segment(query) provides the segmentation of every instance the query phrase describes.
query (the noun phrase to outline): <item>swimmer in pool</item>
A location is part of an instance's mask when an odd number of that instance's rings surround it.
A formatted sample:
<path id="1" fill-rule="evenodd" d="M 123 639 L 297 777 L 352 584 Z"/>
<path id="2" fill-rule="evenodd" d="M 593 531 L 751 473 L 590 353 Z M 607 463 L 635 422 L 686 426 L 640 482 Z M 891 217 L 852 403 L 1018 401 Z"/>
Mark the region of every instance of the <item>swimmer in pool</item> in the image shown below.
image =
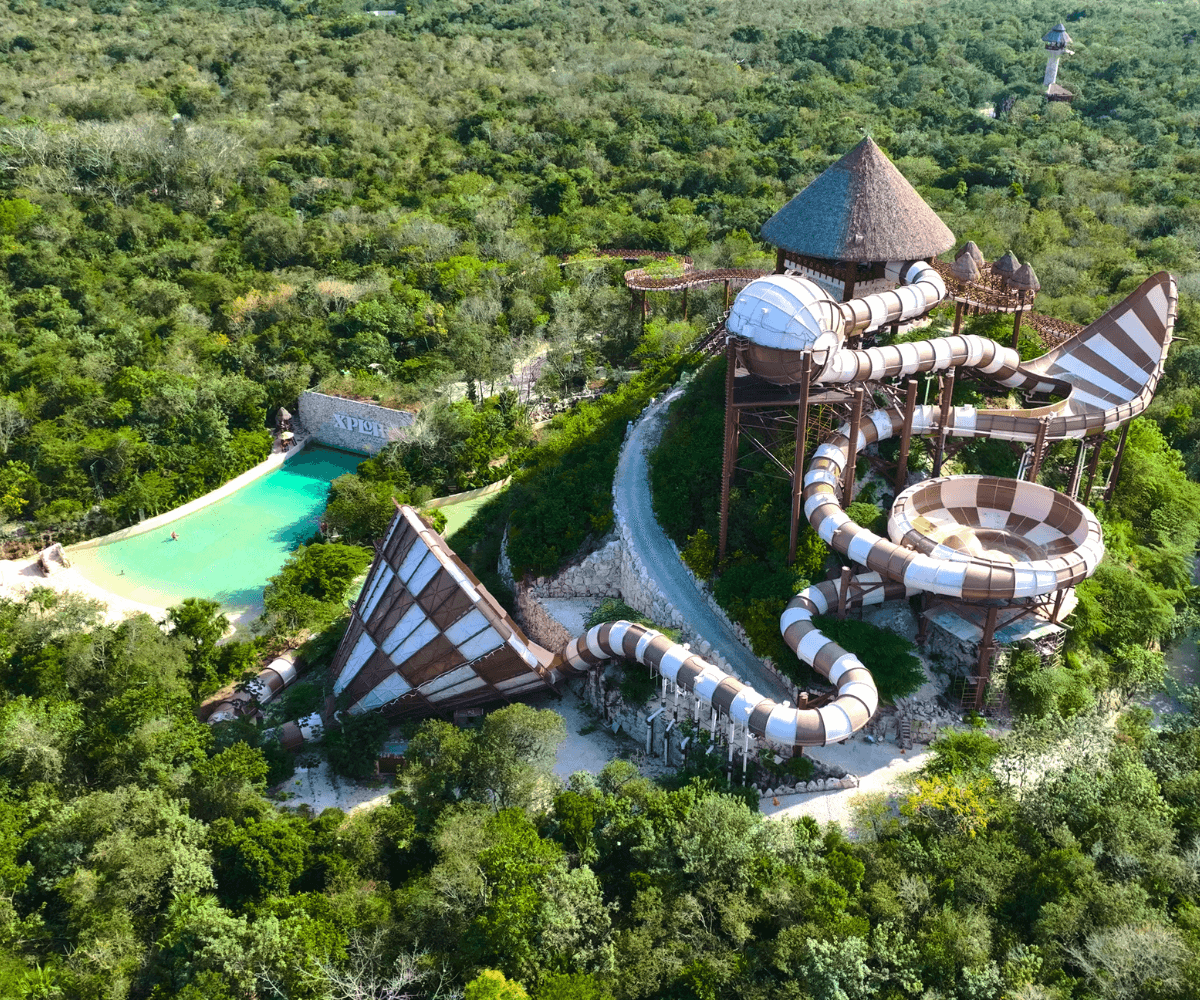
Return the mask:
<path id="1" fill-rule="evenodd" d="M 178 540 L 178 536 L 176 532 L 172 530 L 171 535 L 171 539 L 176 541 Z"/>

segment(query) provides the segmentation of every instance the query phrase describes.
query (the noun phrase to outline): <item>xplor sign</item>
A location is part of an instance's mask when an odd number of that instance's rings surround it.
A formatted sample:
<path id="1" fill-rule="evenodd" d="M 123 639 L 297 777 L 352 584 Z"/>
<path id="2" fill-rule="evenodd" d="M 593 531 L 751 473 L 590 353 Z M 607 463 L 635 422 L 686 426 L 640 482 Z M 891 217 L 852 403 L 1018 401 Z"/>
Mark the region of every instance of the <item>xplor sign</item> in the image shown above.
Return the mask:
<path id="1" fill-rule="evenodd" d="M 359 418 L 336 412 L 333 415 L 335 426 L 341 429 L 356 432 L 361 434 L 386 440 L 388 427 L 378 421 Z"/>

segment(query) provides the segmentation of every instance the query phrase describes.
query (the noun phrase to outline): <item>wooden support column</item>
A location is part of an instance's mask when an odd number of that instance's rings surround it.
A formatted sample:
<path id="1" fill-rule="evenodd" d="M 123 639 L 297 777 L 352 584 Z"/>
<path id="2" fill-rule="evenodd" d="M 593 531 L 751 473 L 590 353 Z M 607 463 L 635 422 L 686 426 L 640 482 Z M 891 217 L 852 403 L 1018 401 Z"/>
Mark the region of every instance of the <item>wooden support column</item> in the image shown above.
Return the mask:
<path id="1" fill-rule="evenodd" d="M 846 507 L 852 502 L 855 482 L 855 467 L 857 459 L 858 445 L 858 440 L 861 424 L 864 394 L 863 388 L 859 386 L 854 389 L 853 404 L 846 461 L 843 473 L 842 507 Z"/>
<path id="2" fill-rule="evenodd" d="M 1049 417 L 1043 417 L 1039 422 L 1039 426 L 1035 442 L 1033 459 L 1028 481 L 1036 484 L 1040 472 L 1046 446 L 1046 440 Z"/>
<path id="3" fill-rule="evenodd" d="M 1011 346 L 1014 351 L 1018 349 L 1019 338 L 1019 334 L 1022 322 L 1026 292 L 1022 289 L 1019 294 L 1019 304 L 1014 316 L 1014 322 Z"/>
<path id="4" fill-rule="evenodd" d="M 956 301 L 955 306 L 955 315 L 953 329 L 953 335 L 959 335 L 961 328 L 964 312 L 964 303 L 960 301 Z"/>
<path id="5" fill-rule="evenodd" d="M 1078 492 L 1082 476 L 1085 452 L 1087 447 L 1085 439 L 1080 439 L 1079 445 L 1073 471 L 1068 495 L 1074 500 L 1078 498 Z"/>
<path id="6" fill-rule="evenodd" d="M 689 289 L 685 287 L 682 294 L 683 308 L 683 318 L 686 323 L 688 317 L 688 293 Z"/>
<path id="7" fill-rule="evenodd" d="M 992 605 L 988 610 L 982 639 L 979 650 L 979 656 L 977 664 L 977 685 L 975 691 L 975 702 L 974 707 L 978 712 L 982 707 L 985 688 L 990 678 L 990 668 L 995 649 L 994 639 L 998 608 Z"/>
<path id="8" fill-rule="evenodd" d="M 1111 467 L 1106 485 L 1104 498 L 1106 502 L 1111 501 L 1118 479 L 1130 425 L 1126 423 L 1122 430 L 1121 436 L 1118 444 L 1112 467 Z"/>
<path id="9" fill-rule="evenodd" d="M 798 536 L 802 512 L 804 465 L 807 446 L 807 426 L 808 404 L 812 372 L 812 351 L 805 351 L 802 356 L 800 394 L 797 412 L 797 422 L 795 434 L 795 451 L 792 476 L 791 521 L 790 525 L 788 559 L 789 566 L 795 562 L 798 544 Z"/>
<path id="10" fill-rule="evenodd" d="M 1056 592 L 1054 605 L 1050 620 L 1056 624 L 1059 622 L 1059 615 L 1068 589 L 1061 589 Z"/>
<path id="11" fill-rule="evenodd" d="M 726 344 L 727 373 L 725 383 L 725 426 L 720 505 L 719 559 L 724 560 L 727 547 L 730 493 L 737 453 L 739 412 L 734 406 L 734 387 L 736 364 L 736 354 L 732 338 L 727 337 Z"/>
<path id="12" fill-rule="evenodd" d="M 907 474 L 907 464 L 911 440 L 913 418 L 915 409 L 918 385 L 917 380 L 911 376 L 907 380 L 903 422 L 894 489 L 897 496 L 906 486 Z"/>
<path id="13" fill-rule="evenodd" d="M 731 284 L 729 279 L 726 279 L 724 283 L 724 307 L 726 311 L 730 309 L 730 292 Z"/>
<path id="14" fill-rule="evenodd" d="M 854 297 L 854 292 L 857 274 L 857 263 L 852 261 L 844 262 L 843 272 L 844 288 L 842 302 L 848 301 Z"/>
<path id="15" fill-rule="evenodd" d="M 955 381 L 955 370 L 952 366 L 941 379 L 940 408 L 937 441 L 932 474 L 935 478 L 940 475 L 949 424 L 949 420 Z"/>
<path id="16" fill-rule="evenodd" d="M 1090 500 L 1091 493 L 1094 481 L 1098 468 L 1101 453 L 1103 445 L 1107 437 L 1106 433 L 1101 433 L 1095 437 L 1091 459 L 1089 463 L 1087 484 L 1083 496 L 1083 502 L 1086 503 Z"/>
<path id="17" fill-rule="evenodd" d="M 837 616 L 839 620 L 844 620 L 846 616 L 851 576 L 851 568 L 843 566 L 841 570 L 839 583 L 838 606 Z"/>
<path id="18" fill-rule="evenodd" d="M 782 248 L 778 248 L 776 255 L 776 264 L 775 273 L 780 274 L 784 273 L 785 269 L 785 250 Z"/>

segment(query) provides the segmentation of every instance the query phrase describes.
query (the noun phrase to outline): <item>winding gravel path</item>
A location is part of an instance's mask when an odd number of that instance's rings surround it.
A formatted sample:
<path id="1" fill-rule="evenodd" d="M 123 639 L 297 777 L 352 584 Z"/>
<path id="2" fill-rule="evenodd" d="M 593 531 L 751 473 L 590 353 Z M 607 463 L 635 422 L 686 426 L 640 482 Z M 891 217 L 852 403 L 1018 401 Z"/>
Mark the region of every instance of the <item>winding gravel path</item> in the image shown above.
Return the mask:
<path id="1" fill-rule="evenodd" d="M 683 393 L 677 388 L 655 403 L 651 411 L 635 423 L 630 439 L 619 460 L 614 482 L 614 506 L 629 528 L 637 552 L 664 596 L 682 615 L 691 630 L 708 643 L 731 665 L 734 674 L 765 696 L 781 702 L 792 696 L 755 656 L 743 646 L 727 623 L 715 614 L 654 516 L 648 475 L 647 448 L 657 437 L 657 422 L 663 418 L 671 403 Z"/>

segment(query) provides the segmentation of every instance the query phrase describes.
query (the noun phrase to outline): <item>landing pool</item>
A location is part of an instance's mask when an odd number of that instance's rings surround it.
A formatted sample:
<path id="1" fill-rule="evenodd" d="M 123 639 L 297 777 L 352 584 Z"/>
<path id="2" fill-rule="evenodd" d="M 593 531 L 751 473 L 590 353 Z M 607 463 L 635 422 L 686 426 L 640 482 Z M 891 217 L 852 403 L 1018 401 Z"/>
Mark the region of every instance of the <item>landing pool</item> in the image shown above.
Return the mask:
<path id="1" fill-rule="evenodd" d="M 250 483 L 225 498 L 150 532 L 70 552 L 72 563 L 85 578 L 113 593 L 145 604 L 167 607 L 191 596 L 217 600 L 228 610 L 245 611 L 261 606 L 262 589 L 270 576 L 276 574 L 296 544 L 315 533 L 325 505 L 331 480 L 354 470 L 364 457 L 322 447 L 309 447 L 275 470 Z"/>

